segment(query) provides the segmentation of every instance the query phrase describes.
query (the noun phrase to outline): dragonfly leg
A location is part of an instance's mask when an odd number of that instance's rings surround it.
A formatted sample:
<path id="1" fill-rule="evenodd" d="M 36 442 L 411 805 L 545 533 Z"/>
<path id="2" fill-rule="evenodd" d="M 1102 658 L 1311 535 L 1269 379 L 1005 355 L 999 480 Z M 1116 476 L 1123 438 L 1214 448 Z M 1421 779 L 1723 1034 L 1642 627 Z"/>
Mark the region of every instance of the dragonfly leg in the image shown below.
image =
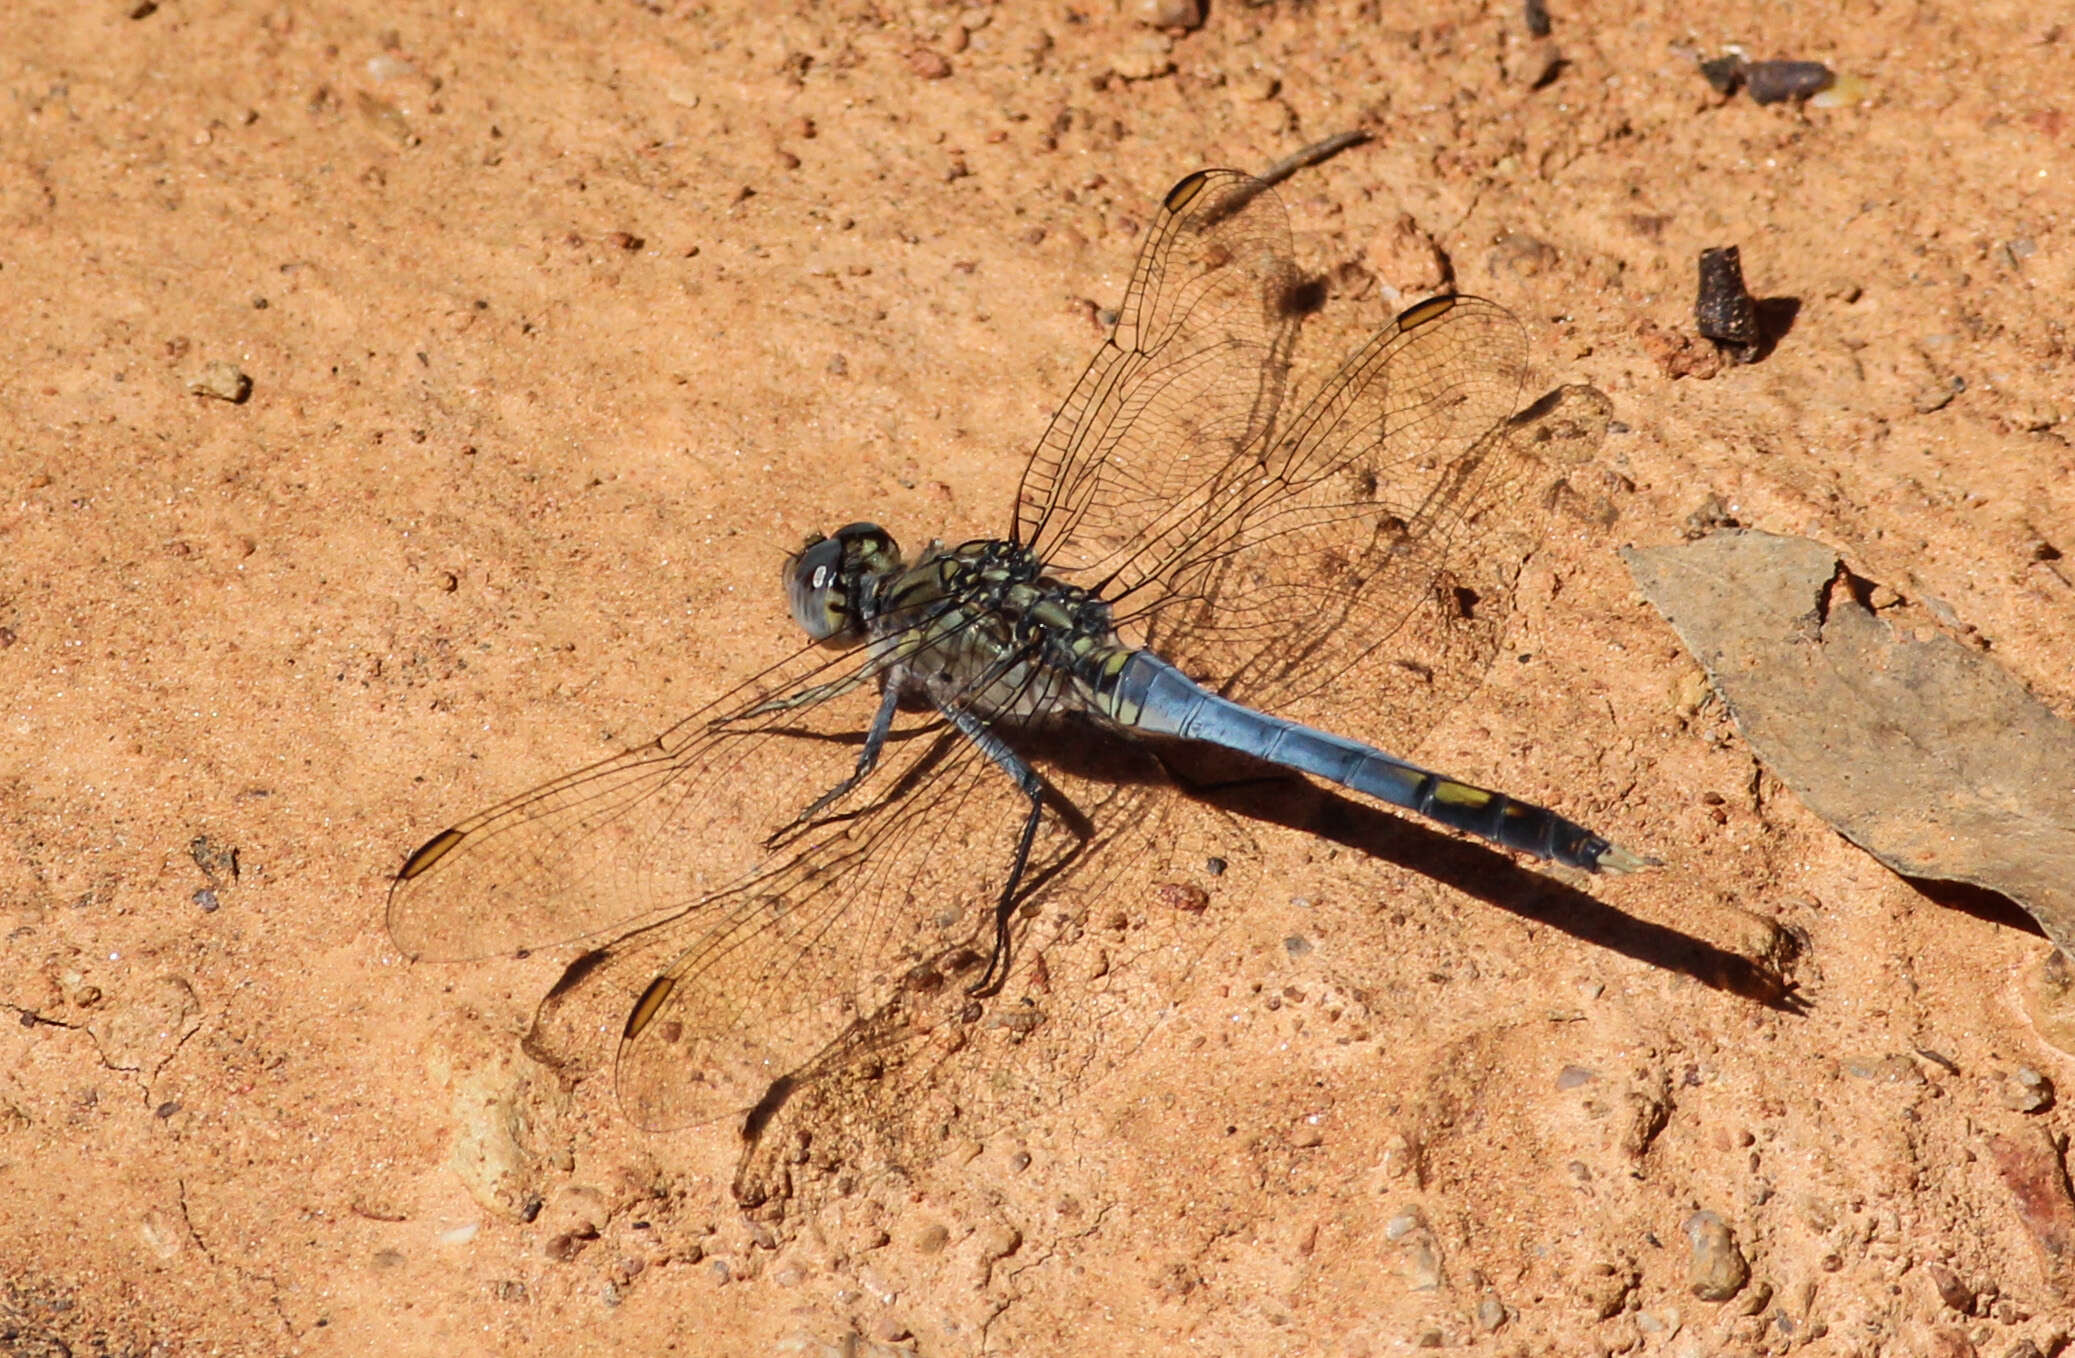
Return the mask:
<path id="1" fill-rule="evenodd" d="M 795 817 L 784 829 L 771 836 L 767 843 L 775 841 L 788 831 L 813 819 L 852 790 L 870 774 L 875 767 L 891 729 L 900 698 L 900 686 L 890 681 L 886 686 L 880 706 L 869 729 L 852 773 L 822 795 Z"/>
<path id="2" fill-rule="evenodd" d="M 1019 837 L 1007 879 L 995 905 L 995 938 L 987 969 L 967 993 L 980 998 L 996 993 L 1006 979 L 1009 951 L 1008 922 L 1042 819 L 1044 783 L 1035 770 L 983 722 L 964 708 L 945 711 L 955 728 L 1015 781 L 1031 805 Z"/>

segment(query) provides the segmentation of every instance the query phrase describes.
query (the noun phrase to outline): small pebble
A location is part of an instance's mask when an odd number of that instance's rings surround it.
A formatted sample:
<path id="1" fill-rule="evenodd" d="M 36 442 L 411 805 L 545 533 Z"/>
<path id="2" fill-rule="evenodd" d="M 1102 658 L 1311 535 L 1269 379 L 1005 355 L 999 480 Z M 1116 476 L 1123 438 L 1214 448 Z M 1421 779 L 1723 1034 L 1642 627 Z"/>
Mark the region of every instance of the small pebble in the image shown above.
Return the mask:
<path id="1" fill-rule="evenodd" d="M 1133 17 L 1139 22 L 1150 27 L 1193 30 L 1202 25 L 1204 18 L 1201 0 L 1136 0 L 1132 7 Z"/>
<path id="2" fill-rule="evenodd" d="M 1487 261 L 1495 268 L 1504 268 L 1521 277 L 1534 277 L 1554 267 L 1558 261 L 1558 252 L 1547 243 L 1526 233 L 1510 231 L 1500 235 Z"/>
<path id="3" fill-rule="evenodd" d="M 1510 82 L 1527 89 L 1538 89 L 1554 80 L 1559 73 L 1563 62 L 1562 53 L 1553 40 L 1545 36 L 1534 38 L 1509 50 L 1505 60 L 1505 72 Z"/>
<path id="4" fill-rule="evenodd" d="M 1622 1311 L 1630 1294 L 1638 1285 L 1641 1277 L 1633 1264 L 1625 1259 L 1619 1263 L 1607 1262 L 1596 1263 L 1585 1269 L 1577 1288 L 1578 1296 L 1597 1320 L 1609 1319 Z"/>
<path id="5" fill-rule="evenodd" d="M 186 387 L 191 394 L 242 405 L 249 399 L 253 386 L 252 379 L 234 364 L 220 360 L 212 360 L 201 371 L 187 382 Z"/>
<path id="6" fill-rule="evenodd" d="M 1001 1222 L 980 1228 L 975 1237 L 979 1258 L 985 1263 L 1014 1255 L 1023 1242 L 1019 1231 Z"/>
<path id="7" fill-rule="evenodd" d="M 923 79 L 934 80 L 948 78 L 952 73 L 951 63 L 943 54 L 927 48 L 915 48 L 907 54 L 906 63 L 911 73 Z"/>
<path id="8" fill-rule="evenodd" d="M 1119 78 L 1128 81 L 1146 81 L 1165 76 L 1174 70 L 1175 64 L 1172 58 L 1172 42 L 1162 33 L 1146 33 L 1133 40 L 1120 44 L 1109 58 L 1110 70 Z"/>
<path id="9" fill-rule="evenodd" d="M 1845 1073 L 1855 1078 L 1895 1084 L 1925 1085 L 1928 1079 L 1916 1064 L 1900 1054 L 1889 1054 L 1884 1056 L 1858 1055 L 1844 1057 L 1842 1064 Z"/>
<path id="10" fill-rule="evenodd" d="M 1566 1065 L 1559 1074 L 1556 1080 L 1556 1087 L 1560 1090 L 1569 1090 L 1594 1081 L 1597 1077 L 1593 1070 L 1575 1065 Z"/>
<path id="11" fill-rule="evenodd" d="M 369 58 L 364 66 L 370 78 L 380 83 L 414 77 L 417 73 L 411 63 L 393 54 L 385 52 Z"/>
<path id="12" fill-rule="evenodd" d="M 1759 358 L 1763 338 L 1759 330 L 1756 305 L 1747 288 L 1741 268 L 1739 247 L 1733 245 L 1702 250 L 1698 265 L 1698 286 L 1695 315 L 1698 331 L 1736 362 L 1749 363 Z"/>
<path id="13" fill-rule="evenodd" d="M 1946 381 L 1934 383 L 1918 391 L 1911 401 L 1916 413 L 1927 414 L 1943 409 L 1950 404 L 1965 385 L 1962 379 L 1954 378 Z"/>
<path id="14" fill-rule="evenodd" d="M 1834 74 L 1823 63 L 1811 61 L 1771 60 L 1746 63 L 1742 73 L 1747 94 L 1758 104 L 1767 104 L 1807 98 L 1829 88 L 1835 80 Z"/>
<path id="15" fill-rule="evenodd" d="M 1426 1234 L 1404 1245 L 1403 1272 L 1408 1290 L 1419 1292 L 1439 1291 L 1444 1284 L 1444 1275 L 1435 1242 Z"/>
<path id="16" fill-rule="evenodd" d="M 1673 684 L 1670 693 L 1673 709 L 1680 716 L 1689 719 L 1697 715 L 1709 700 L 1713 692 L 1704 672 L 1696 668 L 1684 672 Z"/>
<path id="17" fill-rule="evenodd" d="M 1444 251 L 1410 214 L 1401 213 L 1391 227 L 1370 241 L 1364 251 L 1364 262 L 1371 271 L 1406 296 L 1421 296 L 1446 289 L 1452 281 L 1452 270 Z"/>
<path id="18" fill-rule="evenodd" d="M 2055 1090 L 2049 1078 L 2033 1068 L 2021 1067 L 2007 1078 L 2004 1084 L 2002 1100 L 2005 1107 L 2023 1113 L 2040 1113 L 2052 1108 L 2055 1099 Z"/>
<path id="19" fill-rule="evenodd" d="M 1740 1316 L 1754 1316 L 1772 1304 L 1772 1284 L 1762 1278 L 1743 1294 L 1743 1299 L 1730 1309 Z"/>
<path id="20" fill-rule="evenodd" d="M 1186 913 L 1202 913 L 1209 905 L 1209 892 L 1196 884 L 1171 882 L 1160 885 L 1156 891 L 1156 900 L 1165 908 Z"/>
<path id="21" fill-rule="evenodd" d="M 1692 1251 L 1689 1269 L 1690 1290 L 1699 1298 L 1710 1301 L 1726 1301 L 1741 1291 L 1749 1279 L 1749 1264 L 1737 1246 L 1733 1232 L 1717 1213 L 1703 1210 L 1691 1216 L 1684 1225 Z"/>
<path id="22" fill-rule="evenodd" d="M 355 107 L 366 125 L 378 133 L 406 146 L 415 144 L 415 135 L 407 118 L 393 102 L 379 98 L 363 90 L 355 93 Z"/>
<path id="23" fill-rule="evenodd" d="M 1963 1314 L 1971 1314 L 1976 1303 L 1976 1293 L 1947 1265 L 1934 1261 L 1924 1265 L 1924 1272 L 1942 1303 L 1950 1309 Z"/>
<path id="24" fill-rule="evenodd" d="M 1509 1312 L 1497 1296 L 1488 1294 L 1480 1299 L 1475 1310 L 1475 1321 L 1479 1330 L 1488 1333 L 1496 1331 L 1504 1325 L 1509 1318 Z"/>
<path id="25" fill-rule="evenodd" d="M 1250 70 L 1235 74 L 1229 79 L 1227 88 L 1235 99 L 1241 102 L 1260 102 L 1273 98 L 1281 89 L 1280 79 L 1267 71 Z"/>
<path id="26" fill-rule="evenodd" d="M 1667 377 L 1674 380 L 1685 377 L 1708 380 L 1718 376 L 1722 368 L 1721 351 L 1716 347 L 1675 329 L 1663 329 L 1646 317 L 1636 323 L 1637 334 L 1644 352 L 1656 362 Z"/>
<path id="27" fill-rule="evenodd" d="M 566 1234 L 580 1240 L 595 1239 L 610 1220 L 610 1208 L 602 1191 L 588 1186 L 570 1185 L 557 1190 L 552 1199 L 536 1217 L 544 1231 L 552 1236 Z"/>
<path id="28" fill-rule="evenodd" d="M 182 1253 L 185 1243 L 184 1235 L 163 1212 L 155 1210 L 146 1213 L 137 1225 L 137 1235 L 141 1242 L 162 1262 L 171 1262 Z M 11 1342 L 15 1332 L 11 1329 L 5 1332 Z"/>
<path id="29" fill-rule="evenodd" d="M 1418 1206 L 1407 1206 L 1387 1221 L 1385 1231 L 1386 1239 L 1398 1245 L 1401 1255 L 1401 1272 L 1409 1291 L 1439 1291 L 1446 1283 L 1436 1240 Z"/>

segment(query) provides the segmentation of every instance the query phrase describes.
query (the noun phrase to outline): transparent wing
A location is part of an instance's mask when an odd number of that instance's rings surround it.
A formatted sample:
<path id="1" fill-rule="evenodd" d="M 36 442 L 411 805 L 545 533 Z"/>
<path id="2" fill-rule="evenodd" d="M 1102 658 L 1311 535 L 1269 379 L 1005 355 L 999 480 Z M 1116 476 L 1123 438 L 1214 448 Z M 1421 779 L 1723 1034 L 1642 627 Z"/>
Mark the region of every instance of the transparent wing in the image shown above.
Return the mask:
<path id="1" fill-rule="evenodd" d="M 1130 560 L 1136 583 L 1115 596 L 1117 615 L 1176 663 L 1234 697 L 1288 716 L 1402 748 L 1425 720 L 1476 681 L 1497 647 L 1520 561 L 1533 548 L 1563 477 L 1594 454 L 1608 426 L 1608 402 L 1591 387 L 1567 388 L 1515 417 L 1526 370 L 1526 340 L 1518 321 L 1494 303 L 1459 295 L 1432 299 L 1408 310 L 1349 359 L 1273 441 L 1231 458 L 1191 532 L 1144 544 Z"/>
<path id="2" fill-rule="evenodd" d="M 553 1059 L 595 1065 L 620 1035 L 619 1090 L 629 1113 L 647 1127 L 677 1126 L 748 1107 L 771 1081 L 828 1044 L 856 1015 L 874 1010 L 900 975 L 965 938 L 992 940 L 992 909 L 1026 805 L 1010 780 L 931 712 L 901 714 L 872 777 L 809 821 L 799 816 L 851 772 L 879 699 L 876 660 L 808 650 L 647 745 L 557 779 L 444 831 L 412 855 L 392 886 L 387 922 L 398 946 L 413 957 L 459 959 L 616 932 L 616 940 L 576 961 L 541 1008 L 530 1044 Z"/>
<path id="3" fill-rule="evenodd" d="M 1229 464 L 1272 437 L 1297 329 L 1316 299 L 1293 263 L 1282 205 L 1266 185 L 1234 170 L 1207 170 L 1186 177 L 1167 194 L 1139 255 L 1115 328 L 1056 414 L 1023 473 L 1016 513 L 1015 537 L 1055 569 L 1074 571 L 1092 584 L 1128 587 L 1142 579 L 1142 563 L 1164 560 L 1185 545 L 1223 485 Z"/>
<path id="4" fill-rule="evenodd" d="M 936 725 L 892 749 L 859 802 L 797 830 L 785 847 L 746 879 L 579 959 L 543 1003 L 528 1045 L 535 1055 L 560 1067 L 593 1067 L 616 1040 L 615 1083 L 623 1108 L 642 1127 L 660 1131 L 743 1111 L 899 993 L 929 977 L 966 979 L 993 944 L 993 903 L 1007 872 L 1025 804 L 1009 779 L 957 733 Z"/>
<path id="5" fill-rule="evenodd" d="M 387 909 L 388 930 L 399 948 L 413 959 L 463 960 L 584 939 L 616 927 L 634 927 L 733 884 L 765 858 L 768 833 L 849 772 L 864 725 L 855 715 L 861 703 L 869 717 L 874 660 L 808 647 L 647 743 L 543 784 L 441 832 L 411 855 L 392 884 Z M 802 704 L 797 710 L 762 711 L 774 696 L 807 694 L 822 684 L 840 689 L 850 683 L 849 701 Z"/>
<path id="6" fill-rule="evenodd" d="M 752 1118 L 734 1189 L 745 1204 L 782 1196 L 804 1202 L 841 1188 L 846 1173 L 927 1162 L 950 1135 L 984 1141 L 1001 1128 L 1045 1115 L 1125 1065 L 1176 1003 L 1225 916 L 1209 906 L 1212 891 L 1259 887 L 1223 819 L 1174 795 L 1145 749 L 1120 744 L 1107 751 L 1116 764 L 1101 770 L 1046 770 L 1083 813 L 1092 835 L 1016 916 L 1007 983 L 983 1004 L 969 998 L 969 975 L 950 966 L 914 971 L 884 1007 L 860 1019 L 780 1086 Z M 1242 860 L 1219 878 L 1205 864 L 1223 853 Z"/>
<path id="7" fill-rule="evenodd" d="M 1285 216 L 1271 188 L 1237 171 L 1201 171 L 1171 189 L 1142 249 L 1115 329 L 1057 413 L 1024 472 L 1016 529 L 1053 569 L 1106 594 L 1129 634 L 1239 700 L 1400 748 L 1428 717 L 1472 686 L 1495 652 L 1520 560 L 1540 537 L 1545 510 L 1564 473 L 1590 458 L 1607 426 L 1606 399 L 1590 389 L 1568 389 L 1550 406 L 1513 418 L 1527 376 L 1525 332 L 1503 307 L 1472 297 L 1435 298 L 1411 308 L 1354 354 L 1294 418 L 1282 409 L 1291 351 L 1302 319 L 1317 303 L 1291 259 Z"/>
<path id="8" fill-rule="evenodd" d="M 1044 808 L 1007 927 L 1013 974 L 1001 992 L 975 996 L 997 942 L 997 914 L 1030 805 L 1007 774 L 970 739 L 932 718 L 885 758 L 866 795 L 784 833 L 780 852 L 739 885 L 579 960 L 542 1005 L 529 1046 L 554 1064 L 581 1063 L 639 993 L 619 1032 L 615 1082 L 622 1105 L 641 1126 L 656 1130 L 687 1125 L 808 1090 L 850 1087 L 855 1097 L 820 1100 L 814 1126 L 843 1106 L 899 1141 L 889 1091 L 910 1114 L 922 1104 L 913 1076 L 939 1067 L 919 1056 L 1010 1042 L 1017 1051 L 960 1060 L 963 1112 L 1016 1116 L 1071 1091 L 1099 1052 L 1120 1053 L 1162 1012 L 1144 993 L 1150 970 L 1125 966 L 1130 954 L 1157 949 L 1173 964 L 1194 956 L 1174 943 L 1174 911 L 1152 921 L 1114 909 L 1088 937 L 1086 886 L 1169 860 L 1146 851 L 1118 858 L 1114 841 L 1146 832 L 1160 816 L 1128 813 L 1145 802 L 1151 760 L 1123 746 L 1098 755 L 1063 703 L 1066 676 L 1041 668 L 1027 672 L 1020 698 L 1053 716 L 1013 731 L 1023 754 L 1047 763 Z M 1027 656 L 1001 655 L 945 702 L 957 712 Z M 1064 876 L 1084 878 L 1081 903 L 1038 918 Z M 1083 765 L 1041 755 L 1072 739 Z M 1136 1013 L 1119 1013 L 1130 972 Z M 1049 1000 L 1055 967 L 1063 986 L 1057 1005 Z"/>
<path id="9" fill-rule="evenodd" d="M 550 782 L 441 833 L 410 857 L 391 890 L 390 932 L 412 957 L 461 958 L 609 933 L 610 942 L 576 959 L 541 1006 L 527 1044 L 536 1057 L 576 1072 L 595 1068 L 616 1044 L 615 1084 L 624 1109 L 645 1128 L 675 1128 L 746 1110 L 810 1065 L 842 1066 L 900 1014 L 993 1012 L 967 994 L 996 945 L 996 911 L 1030 805 L 1007 774 L 935 710 L 900 714 L 872 776 L 811 819 L 799 814 L 850 773 L 879 698 L 877 662 L 851 657 L 836 669 L 822 652 L 805 652 L 649 745 Z M 1029 902 L 1083 851 L 1095 833 L 1083 807 L 1119 791 L 1105 779 L 1059 769 L 1017 898 Z M 1056 708 L 1063 676 L 1001 653 L 944 696 L 946 709 L 959 712 L 1011 671 L 1024 674 L 1022 698 L 1043 711 Z M 1035 753 L 1047 742 L 1033 729 L 1020 733 Z M 1021 914 L 1014 929 L 1018 947 L 1029 931 Z"/>

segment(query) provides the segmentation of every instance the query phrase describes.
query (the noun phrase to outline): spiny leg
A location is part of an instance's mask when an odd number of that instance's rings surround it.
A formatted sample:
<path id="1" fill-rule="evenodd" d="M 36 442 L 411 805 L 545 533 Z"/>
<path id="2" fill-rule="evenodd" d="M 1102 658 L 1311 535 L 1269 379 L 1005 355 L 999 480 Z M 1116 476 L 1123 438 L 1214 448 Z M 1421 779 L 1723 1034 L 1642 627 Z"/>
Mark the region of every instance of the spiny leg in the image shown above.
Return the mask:
<path id="1" fill-rule="evenodd" d="M 983 722 L 964 708 L 949 708 L 945 713 L 956 729 L 1015 781 L 1031 806 L 1022 828 L 1007 879 L 995 905 L 995 939 L 987 968 L 981 977 L 967 992 L 980 999 L 997 993 L 1006 979 L 1009 949 L 1008 922 L 1018 889 L 1027 866 L 1042 818 L 1044 784 L 1038 773 Z"/>
<path id="2" fill-rule="evenodd" d="M 882 696 L 882 702 L 866 734 L 865 741 L 852 772 L 799 813 L 786 826 L 775 832 L 766 840 L 767 846 L 774 843 L 790 831 L 811 820 L 851 791 L 872 772 L 883 750 L 899 704 L 900 690 L 897 674 L 890 674 Z"/>

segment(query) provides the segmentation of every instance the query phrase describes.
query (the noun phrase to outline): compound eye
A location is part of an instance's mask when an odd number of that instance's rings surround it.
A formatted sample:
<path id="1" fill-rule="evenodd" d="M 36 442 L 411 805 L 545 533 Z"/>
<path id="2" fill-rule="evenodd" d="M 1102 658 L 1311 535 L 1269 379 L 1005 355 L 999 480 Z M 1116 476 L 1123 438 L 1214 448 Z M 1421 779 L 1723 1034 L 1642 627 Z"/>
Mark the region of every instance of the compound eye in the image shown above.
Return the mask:
<path id="1" fill-rule="evenodd" d="M 813 640 L 820 642 L 838 638 L 852 628 L 846 588 L 842 573 L 845 546 L 841 538 L 828 538 L 809 544 L 794 560 L 787 584 L 789 608 L 795 621 Z"/>
<path id="2" fill-rule="evenodd" d="M 898 565 L 898 549 L 890 535 L 875 523 L 859 521 L 839 528 L 832 537 L 844 545 L 844 560 L 863 573 L 880 573 Z"/>

